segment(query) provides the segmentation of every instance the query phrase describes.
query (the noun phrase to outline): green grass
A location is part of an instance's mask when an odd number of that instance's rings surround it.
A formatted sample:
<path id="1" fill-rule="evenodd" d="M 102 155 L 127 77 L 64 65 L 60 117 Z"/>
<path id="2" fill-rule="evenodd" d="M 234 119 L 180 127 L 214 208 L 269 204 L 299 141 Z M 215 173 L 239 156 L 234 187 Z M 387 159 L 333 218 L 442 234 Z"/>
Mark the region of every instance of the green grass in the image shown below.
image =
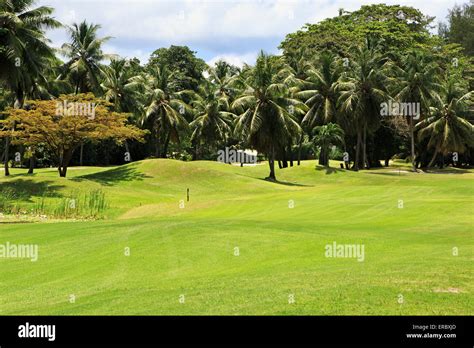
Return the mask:
<path id="1" fill-rule="evenodd" d="M 407 173 L 405 164 L 397 163 L 395 167 L 357 172 L 315 168 L 315 161 L 306 161 L 300 166 L 277 171 L 280 184 L 261 180 L 269 173 L 266 165 L 242 168 L 213 162 L 181 162 L 169 160 L 147 160 L 120 167 L 98 168 L 70 168 L 67 179 L 58 178 L 56 169 L 37 170 L 33 176 L 26 175 L 25 170 L 13 169 L 11 178 L 0 178 L 0 191 L 7 188 L 16 191 L 16 203 L 32 210 L 47 192 L 46 204 L 52 207 L 68 197 L 98 190 L 104 192 L 108 207 L 100 221 L 59 221 L 54 219 L 33 223 L 0 223 L 0 243 L 39 244 L 39 261 L 0 258 L 0 315 L 197 315 L 201 314 L 252 315 L 473 315 L 473 291 L 474 171 L 451 169 L 442 173 Z M 341 244 L 365 244 L 365 261 L 325 257 L 325 245 L 334 241 Z M 186 202 L 186 188 L 190 188 L 190 202 Z M 297 302 L 290 304 L 288 300 L 293 293 Z M 131 256 L 124 256 L 125 247 L 130 248 Z M 453 247 L 458 247 L 459 255 L 453 257 Z M 76 296 L 75 304 L 68 301 L 72 294 Z M 180 295 L 185 295 L 185 303 L 179 303 Z M 398 208 L 398 200 L 403 200 L 403 209 Z M 234 256 L 235 247 L 239 248 L 240 256 Z M 397 302 L 400 294 L 404 297 L 404 303 Z M 294 201 L 294 209 L 289 208 L 289 200 Z M 184 200 L 185 207 L 180 209 L 180 200 Z"/>

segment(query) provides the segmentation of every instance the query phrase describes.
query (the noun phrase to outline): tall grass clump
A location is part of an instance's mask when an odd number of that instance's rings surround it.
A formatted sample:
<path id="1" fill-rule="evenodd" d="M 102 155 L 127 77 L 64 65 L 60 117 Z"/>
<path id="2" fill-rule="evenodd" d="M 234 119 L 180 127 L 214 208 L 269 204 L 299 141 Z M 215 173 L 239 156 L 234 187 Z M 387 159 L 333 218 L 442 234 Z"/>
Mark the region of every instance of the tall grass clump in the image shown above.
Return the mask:
<path id="1" fill-rule="evenodd" d="M 0 191 L 0 213 L 6 214 L 10 214 L 12 211 L 14 207 L 14 202 L 16 198 L 15 191 L 11 188 L 5 188 L 1 190 Z"/>
<path id="2" fill-rule="evenodd" d="M 73 193 L 65 197 L 53 200 L 46 200 L 46 196 L 42 196 L 35 204 L 33 209 L 34 215 L 45 215 L 51 217 L 60 219 L 79 218 L 94 218 L 94 219 L 103 217 L 103 214 L 108 207 L 108 205 L 105 194 L 102 190 L 98 189 L 83 193 Z"/>

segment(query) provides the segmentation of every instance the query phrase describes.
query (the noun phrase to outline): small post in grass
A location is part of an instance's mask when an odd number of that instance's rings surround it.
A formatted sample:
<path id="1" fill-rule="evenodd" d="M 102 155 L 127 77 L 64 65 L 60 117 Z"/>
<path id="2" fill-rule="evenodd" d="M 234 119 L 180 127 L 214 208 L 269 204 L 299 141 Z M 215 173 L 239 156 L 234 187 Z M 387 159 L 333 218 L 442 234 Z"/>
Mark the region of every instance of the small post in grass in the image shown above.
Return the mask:
<path id="1" fill-rule="evenodd" d="M 189 203 L 189 188 L 187 188 L 187 200 Z"/>

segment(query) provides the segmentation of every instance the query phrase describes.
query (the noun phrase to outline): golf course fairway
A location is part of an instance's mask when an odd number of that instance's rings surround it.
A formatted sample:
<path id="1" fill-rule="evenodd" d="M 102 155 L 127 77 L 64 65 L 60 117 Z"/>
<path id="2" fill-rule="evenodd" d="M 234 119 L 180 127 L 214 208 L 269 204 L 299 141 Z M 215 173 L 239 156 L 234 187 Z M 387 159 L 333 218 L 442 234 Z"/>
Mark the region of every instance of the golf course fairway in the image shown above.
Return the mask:
<path id="1" fill-rule="evenodd" d="M 204 161 L 188 162 L 152 159 L 117 167 L 71 167 L 66 178 L 59 178 L 56 168 L 40 169 L 28 176 L 25 169 L 12 169 L 11 177 L 0 177 L 0 191 L 14 193 L 15 202 L 25 210 L 16 215 L 0 217 L 0 243 L 38 245 L 38 260 L 0 257 L 0 315 L 474 315 L 474 292 L 473 268 L 474 250 L 474 171 L 452 168 L 434 173 L 413 173 L 401 162 L 385 168 L 355 172 L 339 169 L 339 162 L 331 161 L 331 168 L 316 166 L 316 161 L 304 161 L 299 165 L 277 171 L 278 183 L 263 180 L 268 174 L 268 164 L 243 167 Z M 46 215 L 33 219 L 28 212 L 45 196 L 46 206 L 52 207 L 69 195 L 79 195 L 92 190 L 103 192 L 107 205 L 100 218 L 57 219 Z M 364 245 L 364 259 L 328 257 L 325 250 L 334 244 Z"/>

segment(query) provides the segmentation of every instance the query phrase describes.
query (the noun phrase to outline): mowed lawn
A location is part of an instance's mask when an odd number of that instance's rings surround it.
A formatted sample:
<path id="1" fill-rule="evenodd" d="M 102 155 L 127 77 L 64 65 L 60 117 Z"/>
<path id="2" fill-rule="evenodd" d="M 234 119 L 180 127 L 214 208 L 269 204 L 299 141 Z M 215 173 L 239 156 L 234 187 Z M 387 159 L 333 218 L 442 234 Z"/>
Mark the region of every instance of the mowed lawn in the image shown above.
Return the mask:
<path id="1" fill-rule="evenodd" d="M 409 173 L 404 166 L 357 172 L 340 170 L 338 162 L 332 162 L 332 170 L 316 167 L 316 161 L 304 161 L 302 165 L 277 171 L 278 184 L 262 180 L 269 172 L 266 164 L 245 168 L 204 161 L 186 163 L 172 160 L 147 160 L 120 167 L 100 168 L 70 168 L 67 179 L 58 178 L 56 169 L 37 170 L 34 176 L 25 175 L 26 170 L 13 169 L 11 178 L 0 177 L 0 190 L 7 187 L 16 191 L 20 203 L 33 206 L 46 190 L 54 194 L 48 205 L 73 193 L 102 188 L 110 206 L 103 219 L 95 221 L 51 221 L 31 223 L 0 223 L 0 243 L 38 244 L 39 260 L 0 258 L 0 315 L 333 315 L 474 315 L 474 292 L 473 265 L 474 253 L 474 171 L 451 169 L 438 173 Z M 325 258 L 325 246 L 334 242 L 341 244 L 364 244 L 365 258 L 362 263 L 353 258 Z M 185 198 L 189 187 L 190 201 Z M 124 255 L 127 247 L 131 255 Z"/>

